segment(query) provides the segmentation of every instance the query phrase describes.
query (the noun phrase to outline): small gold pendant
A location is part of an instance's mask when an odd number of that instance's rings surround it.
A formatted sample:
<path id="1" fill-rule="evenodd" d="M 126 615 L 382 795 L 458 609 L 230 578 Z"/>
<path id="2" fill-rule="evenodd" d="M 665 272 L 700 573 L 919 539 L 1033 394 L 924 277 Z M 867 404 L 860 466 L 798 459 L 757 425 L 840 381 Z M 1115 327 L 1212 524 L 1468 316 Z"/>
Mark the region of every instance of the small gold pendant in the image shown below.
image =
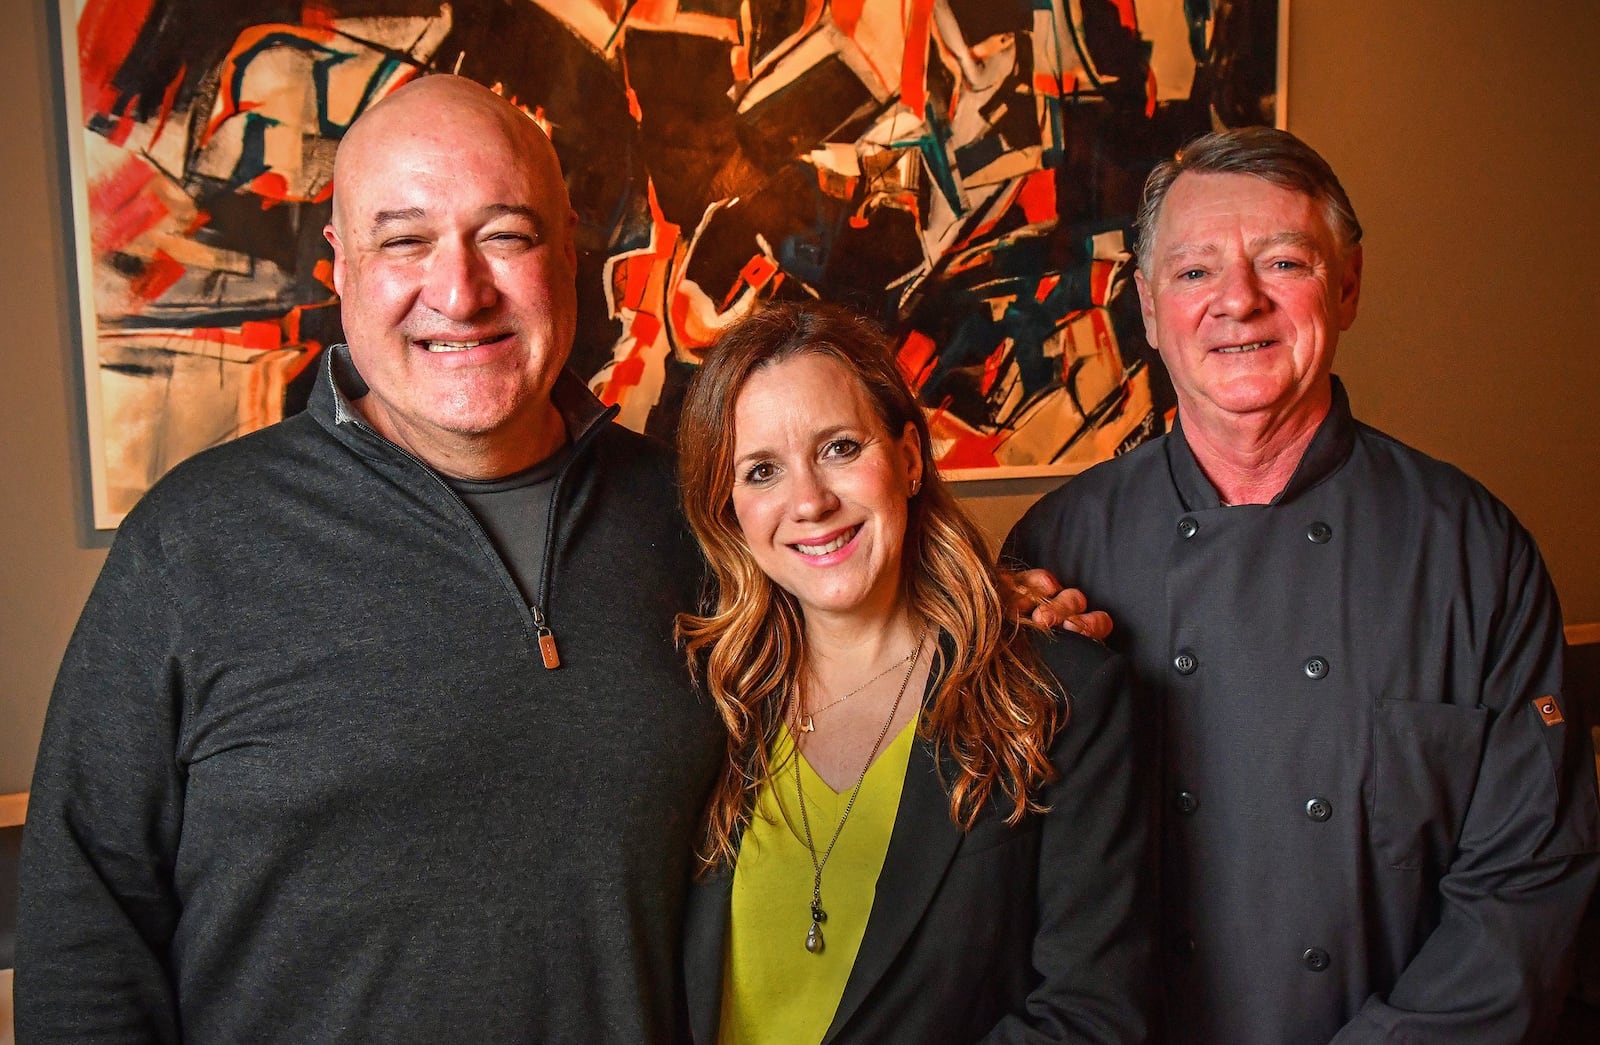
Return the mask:
<path id="1" fill-rule="evenodd" d="M 812 715 L 804 713 L 801 717 L 798 727 L 798 731 L 802 733 L 812 733 L 815 729 Z"/>

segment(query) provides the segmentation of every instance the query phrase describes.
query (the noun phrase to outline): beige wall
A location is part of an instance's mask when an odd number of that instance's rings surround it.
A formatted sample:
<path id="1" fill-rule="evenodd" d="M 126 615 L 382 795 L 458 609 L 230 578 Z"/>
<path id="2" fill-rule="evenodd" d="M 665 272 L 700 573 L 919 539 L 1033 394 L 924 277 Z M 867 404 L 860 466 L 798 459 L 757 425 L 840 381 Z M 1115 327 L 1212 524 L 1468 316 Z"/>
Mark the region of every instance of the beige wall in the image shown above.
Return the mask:
<path id="1" fill-rule="evenodd" d="M 0 113 L 4 113 L 5 162 L 0 164 L 0 228 L 5 229 L 0 257 L 0 293 L 6 325 L 7 378 L 0 384 L 0 560 L 0 793 L 27 788 L 48 693 L 66 639 L 104 557 L 103 550 L 85 548 L 75 483 L 79 422 L 76 405 L 68 253 L 62 222 L 60 139 L 49 55 L 54 4 L 48 0 L 28 0 L 9 6 L 10 17 L 0 39 Z"/>
<path id="2" fill-rule="evenodd" d="M 1571 622 L 1600 621 L 1600 550 L 1591 534 L 1600 515 L 1600 349 L 1590 338 L 1595 234 L 1600 233 L 1595 168 L 1600 79 L 1585 65 L 1600 48 L 1600 6 L 1588 0 L 1519 5 L 1490 0 L 1294 0 L 1291 38 L 1289 126 L 1326 154 L 1343 178 L 1368 231 L 1362 318 L 1340 347 L 1340 367 L 1362 418 L 1475 474 L 1514 508 L 1544 548 Z M 74 477 L 79 470 L 67 255 L 61 228 L 60 145 L 51 76 L 48 0 L 29 0 L 0 39 L 0 112 L 6 113 L 7 162 L 0 167 L 6 238 L 0 269 L 13 363 L 0 391 L 0 487 L 6 491 L 0 534 L 0 793 L 26 788 L 53 669 L 104 553 L 84 546 Z M 986 526 L 1001 533 L 1048 483 L 967 486 Z"/>

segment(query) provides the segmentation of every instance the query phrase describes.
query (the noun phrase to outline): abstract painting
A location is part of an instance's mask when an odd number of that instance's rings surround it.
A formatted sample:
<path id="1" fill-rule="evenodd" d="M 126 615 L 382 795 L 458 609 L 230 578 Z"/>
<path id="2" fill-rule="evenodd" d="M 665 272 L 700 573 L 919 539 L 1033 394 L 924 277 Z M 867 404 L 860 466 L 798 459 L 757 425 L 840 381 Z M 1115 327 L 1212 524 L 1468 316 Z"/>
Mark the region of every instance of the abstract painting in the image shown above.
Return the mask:
<path id="1" fill-rule="evenodd" d="M 364 109 L 420 74 L 456 73 L 492 86 L 548 129 L 562 161 L 579 223 L 580 329 L 570 364 L 630 427 L 669 436 L 686 379 L 719 332 L 765 299 L 812 297 L 846 302 L 884 323 L 928 413 L 942 470 L 957 478 L 1071 473 L 1165 430 L 1172 392 L 1140 328 L 1129 257 L 1131 219 L 1148 169 L 1191 137 L 1219 126 L 1282 122 L 1282 14 L 1275 0 L 327 0 L 60 0 L 95 524 L 109 528 L 177 461 L 303 408 L 320 351 L 341 339 L 324 226 L 330 213 L 332 158 L 340 135 Z"/>

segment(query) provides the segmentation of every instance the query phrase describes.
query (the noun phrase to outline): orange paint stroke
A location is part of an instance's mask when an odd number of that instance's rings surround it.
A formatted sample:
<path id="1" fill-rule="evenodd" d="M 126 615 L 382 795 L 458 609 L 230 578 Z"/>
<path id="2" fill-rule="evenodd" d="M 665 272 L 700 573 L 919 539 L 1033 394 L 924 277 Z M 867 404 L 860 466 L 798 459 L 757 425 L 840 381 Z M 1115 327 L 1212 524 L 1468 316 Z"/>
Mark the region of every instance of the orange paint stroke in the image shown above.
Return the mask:
<path id="1" fill-rule="evenodd" d="M 999 465 L 996 452 L 1006 437 L 1000 434 L 985 434 L 973 432 L 965 425 L 950 417 L 942 406 L 929 417 L 933 437 L 937 440 L 949 439 L 950 445 L 936 462 L 941 470 L 963 468 L 992 468 Z"/>
<path id="2" fill-rule="evenodd" d="M 722 310 L 726 311 L 740 295 L 744 287 L 757 291 L 764 287 L 778 271 L 777 263 L 764 255 L 756 254 L 740 270 L 739 277 L 730 289 L 722 304 Z"/>
<path id="3" fill-rule="evenodd" d="M 735 83 L 744 83 L 749 81 L 752 75 L 751 50 L 751 41 L 753 37 L 753 28 L 750 4 L 741 2 L 737 22 L 737 39 L 730 51 L 730 62 L 732 75 Z"/>
<path id="4" fill-rule="evenodd" d="M 1135 0 L 1112 0 L 1113 4 L 1117 10 L 1122 27 L 1136 33 L 1138 29 L 1137 13 Z"/>
<path id="5" fill-rule="evenodd" d="M 1013 347 L 1013 341 L 1009 338 L 1005 338 L 985 360 L 983 377 L 980 384 L 981 391 L 984 395 L 988 395 L 992 389 L 1001 371 L 1003 363 L 1009 355 Z"/>
<path id="6" fill-rule="evenodd" d="M 135 157 L 127 157 L 113 170 L 89 185 L 89 205 L 92 213 L 111 214 L 126 205 L 144 189 L 156 176 L 156 170 L 142 159 Z"/>
<path id="7" fill-rule="evenodd" d="M 653 254 L 635 254 L 618 259 L 612 270 L 612 289 L 616 309 L 638 310 L 643 304 L 651 273 L 657 260 Z"/>
<path id="8" fill-rule="evenodd" d="M 914 114 L 922 116 L 927 102 L 926 74 L 934 0 L 911 0 L 906 22 L 905 42 L 900 89 L 902 103 Z"/>
<path id="9" fill-rule="evenodd" d="M 908 333 L 897 353 L 896 361 L 902 375 L 913 390 L 920 390 L 930 376 L 937 351 L 937 346 L 933 340 L 921 332 L 913 330 Z"/>
<path id="10" fill-rule="evenodd" d="M 1030 173 L 1023 179 L 1017 198 L 1028 224 L 1039 224 L 1058 219 L 1056 187 L 1054 171 L 1046 169 Z"/>
<path id="11" fill-rule="evenodd" d="M 833 22 L 844 34 L 853 38 L 856 29 L 859 23 L 864 5 L 864 0 L 833 0 L 831 8 Z"/>
<path id="12" fill-rule="evenodd" d="M 152 147 L 159 140 L 167 124 L 174 107 L 177 93 L 186 76 L 187 68 L 187 63 L 180 65 L 179 70 L 167 87 L 163 95 L 158 120 L 151 137 Z"/>
<path id="13" fill-rule="evenodd" d="M 625 392 L 639 384 L 644 375 L 645 363 L 642 350 L 654 344 L 660 333 L 661 323 L 657 317 L 647 312 L 640 312 L 635 314 L 627 330 L 631 343 L 628 357 L 615 363 L 610 372 L 607 382 L 599 394 L 600 401 L 608 407 L 620 403 Z"/>
<path id="14" fill-rule="evenodd" d="M 283 341 L 283 329 L 277 321 L 246 321 L 241 326 L 239 337 L 241 346 L 256 350 L 270 350 L 282 347 Z"/>
<path id="15" fill-rule="evenodd" d="M 336 27 L 335 23 L 336 15 L 330 4 L 322 0 L 304 0 L 300 21 L 302 25 L 311 28 L 333 31 Z"/>
<path id="16" fill-rule="evenodd" d="M 151 194 L 142 193 L 113 209 L 91 211 L 102 216 L 94 223 L 91 235 L 91 248 L 96 256 L 104 256 L 121 250 L 169 216 L 168 208 L 160 199 Z"/>
<path id="17" fill-rule="evenodd" d="M 163 251 L 157 250 L 140 274 L 128 283 L 128 290 L 143 302 L 154 301 L 167 291 L 185 274 L 186 270 L 182 264 Z"/>
<path id="18" fill-rule="evenodd" d="M 676 12 L 677 0 L 639 0 L 630 11 L 629 21 L 665 25 Z"/>
<path id="19" fill-rule="evenodd" d="M 118 95 L 113 80 L 132 48 L 149 16 L 155 0 L 90 0 L 78 20 L 77 37 L 84 121 L 97 114 L 112 116 Z"/>
<path id="20" fill-rule="evenodd" d="M 653 344 L 659 336 L 662 328 L 659 318 L 652 313 L 640 312 L 630 326 L 629 332 L 637 344 L 646 345 Z"/>
<path id="21" fill-rule="evenodd" d="M 622 390 L 637 386 L 642 378 L 644 371 L 644 359 L 636 354 L 613 365 L 610 379 L 607 383 L 600 398 L 603 404 L 608 407 L 618 404 L 621 400 Z"/>
<path id="22" fill-rule="evenodd" d="M 764 254 L 754 254 L 739 271 L 739 278 L 757 290 L 766 286 L 766 281 L 778 274 L 778 263 Z"/>
<path id="23" fill-rule="evenodd" d="M 251 190 L 261 197 L 261 209 L 266 210 L 285 202 L 290 198 L 287 180 L 284 176 L 274 171 L 268 171 L 253 178 L 250 184 Z"/>
<path id="24" fill-rule="evenodd" d="M 1117 266 L 1114 262 L 1098 259 L 1092 259 L 1090 267 L 1090 300 L 1095 305 L 1104 307 L 1110 304 L 1111 278 Z"/>

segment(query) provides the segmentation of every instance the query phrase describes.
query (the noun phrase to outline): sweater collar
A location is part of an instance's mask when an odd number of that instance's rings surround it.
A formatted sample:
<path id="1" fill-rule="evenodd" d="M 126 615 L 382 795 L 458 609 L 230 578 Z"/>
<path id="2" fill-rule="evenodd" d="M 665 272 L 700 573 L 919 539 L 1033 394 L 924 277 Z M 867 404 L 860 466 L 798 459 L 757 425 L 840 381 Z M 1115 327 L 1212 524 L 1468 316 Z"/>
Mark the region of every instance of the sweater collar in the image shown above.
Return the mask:
<path id="1" fill-rule="evenodd" d="M 1354 446 L 1356 427 L 1345 388 L 1337 376 L 1332 376 L 1332 403 L 1328 413 L 1318 428 L 1285 487 L 1272 499 L 1271 504 L 1287 503 L 1317 485 L 1337 471 L 1349 457 Z M 1221 498 L 1197 461 L 1184 435 L 1181 411 L 1166 442 L 1167 461 L 1174 485 L 1187 511 L 1222 507 Z"/>

